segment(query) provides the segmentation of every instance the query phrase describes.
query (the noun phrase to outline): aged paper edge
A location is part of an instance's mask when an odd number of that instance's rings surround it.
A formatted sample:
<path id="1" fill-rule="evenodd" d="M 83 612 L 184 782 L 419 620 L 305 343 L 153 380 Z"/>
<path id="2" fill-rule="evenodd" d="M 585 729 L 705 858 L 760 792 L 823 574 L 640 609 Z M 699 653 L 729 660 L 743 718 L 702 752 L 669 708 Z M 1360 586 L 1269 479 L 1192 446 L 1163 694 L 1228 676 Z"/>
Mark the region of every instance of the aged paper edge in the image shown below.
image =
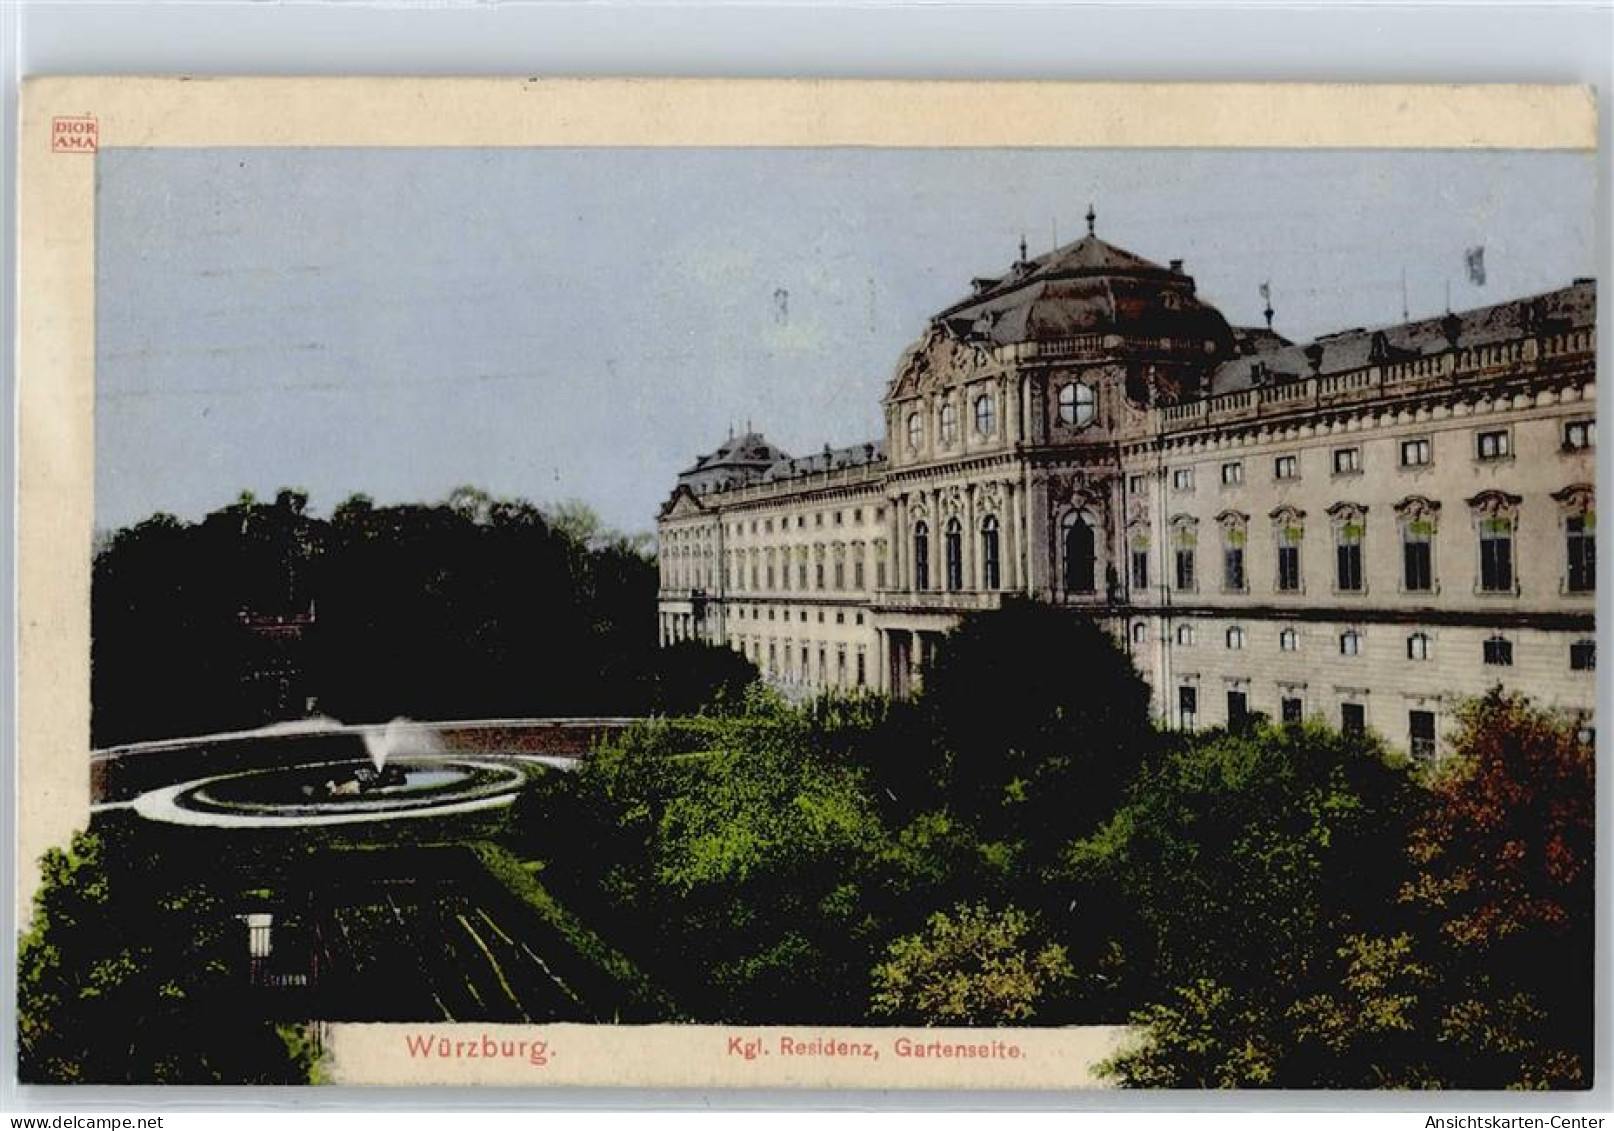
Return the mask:
<path id="1" fill-rule="evenodd" d="M 19 137 L 20 279 L 18 437 L 18 915 L 26 926 L 42 851 L 67 839 L 88 820 L 89 606 L 94 473 L 95 157 L 85 152 L 52 152 L 52 122 L 58 118 L 93 119 L 98 145 L 121 147 L 424 146 L 724 146 L 1595 149 L 1597 126 L 1594 94 L 1581 86 L 1520 85 L 1126 84 L 784 80 L 56 77 L 25 83 Z M 554 1058 L 541 1081 L 530 1064 L 498 1058 L 427 1061 L 407 1055 L 404 1032 L 465 1042 L 505 1027 L 341 1025 L 332 1028 L 334 1059 L 343 1082 L 773 1087 L 867 1086 L 1061 1088 L 1091 1084 L 1090 1067 L 1113 1049 L 1114 1030 L 1005 1030 L 1001 1036 L 1035 1052 L 1020 1060 L 957 1061 L 737 1058 L 725 1052 L 730 1035 L 753 1036 L 774 1047 L 797 1030 L 688 1027 L 543 1026 L 520 1029 L 518 1037 L 552 1039 L 570 1055 Z M 808 1031 L 889 1045 L 898 1030 Z"/>

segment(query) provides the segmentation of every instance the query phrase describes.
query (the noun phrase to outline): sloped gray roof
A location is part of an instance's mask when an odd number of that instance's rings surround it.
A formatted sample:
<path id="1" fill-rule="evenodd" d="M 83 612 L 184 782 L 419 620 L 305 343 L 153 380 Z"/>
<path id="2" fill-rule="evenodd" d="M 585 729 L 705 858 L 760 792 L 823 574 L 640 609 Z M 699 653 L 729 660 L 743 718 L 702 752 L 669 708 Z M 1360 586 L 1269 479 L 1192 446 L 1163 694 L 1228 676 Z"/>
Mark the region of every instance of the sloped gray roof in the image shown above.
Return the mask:
<path id="1" fill-rule="evenodd" d="M 1227 353 L 1232 351 L 1232 332 L 1221 314 L 1197 298 L 1193 280 L 1176 266 L 1164 267 L 1090 235 L 1037 258 L 1017 263 L 1001 277 L 975 280 L 975 294 L 944 310 L 934 318 L 960 336 L 999 344 L 1065 338 L 1093 332 L 1118 332 L 1134 336 L 1213 340 Z"/>
<path id="2" fill-rule="evenodd" d="M 863 444 L 834 449 L 826 445 L 820 453 L 803 457 L 787 457 L 775 462 L 761 475 L 759 482 L 769 482 L 804 475 L 883 461 L 886 457 L 884 440 L 875 440 Z"/>
<path id="3" fill-rule="evenodd" d="M 1537 296 L 1517 299 L 1464 312 L 1374 328 L 1355 328 L 1322 336 L 1307 344 L 1293 344 L 1224 362 L 1213 374 L 1206 395 L 1240 391 L 1257 383 L 1258 367 L 1264 366 L 1267 383 L 1309 377 L 1315 372 L 1324 375 L 1362 368 L 1381 361 L 1392 362 L 1441 353 L 1451 348 L 1448 333 L 1454 331 L 1459 346 L 1487 344 L 1513 340 L 1534 332 L 1550 332 L 1588 327 L 1595 323 L 1595 281 L 1579 279 L 1571 286 Z"/>

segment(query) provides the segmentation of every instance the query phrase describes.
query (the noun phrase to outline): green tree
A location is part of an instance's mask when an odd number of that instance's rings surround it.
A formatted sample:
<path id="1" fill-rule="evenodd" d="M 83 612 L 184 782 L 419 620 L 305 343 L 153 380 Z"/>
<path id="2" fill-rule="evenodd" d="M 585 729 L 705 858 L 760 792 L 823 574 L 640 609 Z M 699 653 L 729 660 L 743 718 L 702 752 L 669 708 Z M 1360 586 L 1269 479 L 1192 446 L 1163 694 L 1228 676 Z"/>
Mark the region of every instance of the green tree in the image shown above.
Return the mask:
<path id="1" fill-rule="evenodd" d="M 30 1083 L 307 1083 L 315 1066 L 311 1046 L 255 1009 L 242 967 L 245 945 L 242 927 L 205 888 L 168 889 L 141 876 L 139 846 L 129 837 L 112 832 L 77 834 L 67 850 L 52 849 L 42 860 L 43 881 L 19 956 L 18 1017 L 20 1079 Z"/>
<path id="2" fill-rule="evenodd" d="M 1124 789 L 1153 745 L 1148 688 L 1108 633 L 1088 619 L 1038 602 L 1008 601 L 1001 610 L 969 616 L 945 640 L 924 680 L 921 703 L 940 751 L 939 781 L 949 807 L 977 824 L 984 838 L 1024 843 L 1036 859 L 1043 859 L 1075 838 L 1086 834 L 1114 812 Z"/>
<path id="3" fill-rule="evenodd" d="M 1367 737 L 1347 736 L 1311 723 L 1216 733 L 1184 740 L 1140 775 L 1125 806 L 1098 833 L 1073 847 L 1069 872 L 1078 893 L 1077 920 L 1099 918 L 1100 906 L 1127 910 L 1110 919 L 1130 993 L 1152 1003 L 1133 1017 L 1148 1038 L 1110 1066 L 1122 1083 L 1150 1087 L 1174 1079 L 1183 1085 L 1262 1086 L 1290 1082 L 1316 1070 L 1296 1068 L 1297 1042 L 1287 1011 L 1295 1002 L 1338 985 L 1351 956 L 1339 952 L 1344 939 L 1393 929 L 1407 916 L 1395 899 L 1408 874 L 1405 841 L 1421 810 L 1423 793 L 1405 766 Z"/>
<path id="4" fill-rule="evenodd" d="M 1567 1088 L 1590 1086 L 1592 1046 L 1592 752 L 1570 725 L 1514 696 L 1495 693 L 1461 708 L 1450 766 L 1412 794 L 1348 752 L 1355 741 L 1304 728 L 1195 743 L 1167 762 L 1178 770 L 1142 781 L 1133 806 L 1078 852 L 1078 865 L 1110 867 L 1136 904 L 1166 986 L 1134 1018 L 1143 1038 L 1108 1064 L 1114 1078 L 1131 1086 Z M 1379 855 L 1386 848 L 1405 854 L 1400 864 Z M 1278 790 L 1258 788 L 1263 779 L 1286 783 Z"/>
<path id="5" fill-rule="evenodd" d="M 737 650 L 694 640 L 685 640 L 660 648 L 654 660 L 652 670 L 651 705 L 659 713 L 669 715 L 688 715 L 731 712 L 743 708 L 747 688 L 760 677 L 755 664 Z"/>
<path id="6" fill-rule="evenodd" d="M 906 1024 L 986 1026 L 1021 1024 L 1036 1018 L 1041 1001 L 1073 976 L 1064 946 L 1038 939 L 1033 917 L 1013 905 L 997 912 L 983 905 L 958 905 L 949 912 L 937 911 L 930 916 L 923 932 L 898 938 L 889 945 L 885 960 L 874 968 L 871 1007 L 875 1016 Z"/>

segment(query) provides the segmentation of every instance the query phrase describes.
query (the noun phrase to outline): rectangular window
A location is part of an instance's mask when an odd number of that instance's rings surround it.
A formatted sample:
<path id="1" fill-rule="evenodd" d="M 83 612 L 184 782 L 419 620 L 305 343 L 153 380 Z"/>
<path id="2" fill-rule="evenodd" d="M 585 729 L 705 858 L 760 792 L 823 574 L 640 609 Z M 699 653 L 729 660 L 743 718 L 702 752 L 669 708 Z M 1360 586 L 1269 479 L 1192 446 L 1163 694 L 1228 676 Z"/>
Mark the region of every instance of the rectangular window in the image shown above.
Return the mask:
<path id="1" fill-rule="evenodd" d="M 1274 478 L 1281 480 L 1291 480 L 1299 478 L 1299 468 L 1298 457 L 1294 455 L 1283 455 L 1275 458 L 1274 463 Z"/>
<path id="2" fill-rule="evenodd" d="M 1508 430 L 1498 430 L 1484 431 L 1477 434 L 1476 443 L 1477 458 L 1481 460 L 1496 460 L 1511 457 L 1511 438 Z"/>
<path id="3" fill-rule="evenodd" d="M 1563 428 L 1563 449 L 1572 451 L 1589 449 L 1595 447 L 1595 424 L 1591 418 L 1566 422 Z"/>
<path id="4" fill-rule="evenodd" d="M 1247 692 L 1231 690 L 1227 692 L 1227 724 L 1230 729 L 1236 730 L 1244 728 L 1249 723 L 1248 702 Z"/>
<path id="5" fill-rule="evenodd" d="M 1572 516 L 1566 519 L 1566 533 L 1568 564 L 1567 575 L 1567 587 L 1570 592 L 1591 592 L 1595 590 L 1595 534 L 1593 525 L 1583 516 Z"/>
<path id="6" fill-rule="evenodd" d="M 860 649 L 856 656 L 856 683 L 859 688 L 866 687 L 866 654 Z"/>
<path id="7" fill-rule="evenodd" d="M 834 566 L 834 586 L 836 590 L 843 590 L 845 587 L 845 563 L 842 561 L 837 561 Z"/>
<path id="8" fill-rule="evenodd" d="M 861 591 L 865 585 L 865 568 L 864 563 L 860 558 L 854 562 L 854 588 Z"/>
<path id="9" fill-rule="evenodd" d="M 1281 718 L 1284 723 L 1298 724 L 1303 721 L 1303 704 L 1301 698 L 1285 696 L 1281 700 Z"/>
<path id="10" fill-rule="evenodd" d="M 1224 486 L 1236 486 L 1243 483 L 1243 464 L 1239 461 L 1221 464 L 1221 479 Z"/>
<path id="11" fill-rule="evenodd" d="M 1483 642 L 1483 663 L 1490 666 L 1511 666 L 1513 662 L 1513 650 L 1511 641 L 1501 637 L 1493 637 Z"/>
<path id="12" fill-rule="evenodd" d="M 1181 468 L 1172 471 L 1172 486 L 1175 491 L 1193 491 L 1193 473 L 1191 468 Z"/>
<path id="13" fill-rule="evenodd" d="M 1149 555 L 1147 550 L 1133 550 L 1131 554 L 1131 584 L 1134 589 L 1145 590 L 1149 587 Z"/>
<path id="14" fill-rule="evenodd" d="M 807 566 L 805 562 L 798 564 L 798 581 L 800 589 L 806 590 L 808 586 L 807 577 Z"/>
<path id="15" fill-rule="evenodd" d="M 1194 589 L 1195 577 L 1194 561 L 1195 553 L 1192 548 L 1179 547 L 1175 553 L 1175 573 L 1176 589 L 1183 591 L 1190 591 Z"/>
<path id="16" fill-rule="evenodd" d="M 1433 712 L 1422 710 L 1409 710 L 1409 741 L 1410 751 L 1414 759 L 1427 762 L 1435 760 L 1436 752 L 1435 717 Z"/>
<path id="17" fill-rule="evenodd" d="M 824 563 L 819 562 L 815 564 L 815 580 L 816 588 L 821 591 L 825 588 L 825 570 Z"/>
<path id="18" fill-rule="evenodd" d="M 1242 592 L 1246 587 L 1244 556 L 1244 547 L 1239 545 L 1229 545 L 1224 548 L 1224 588 L 1229 591 Z"/>
<path id="19" fill-rule="evenodd" d="M 1588 639 L 1573 643 L 1570 647 L 1570 665 L 1572 671 L 1595 671 L 1595 641 Z"/>
<path id="20" fill-rule="evenodd" d="M 883 558 L 876 563 L 876 582 L 877 588 L 882 589 L 886 588 L 886 565 Z"/>
<path id="21" fill-rule="evenodd" d="M 1433 589 L 1432 568 L 1432 546 L 1428 531 L 1422 528 L 1423 524 L 1409 523 L 1403 534 L 1403 588 L 1409 592 L 1428 592 Z"/>
<path id="22" fill-rule="evenodd" d="M 1362 558 L 1362 547 L 1359 539 L 1342 532 L 1336 548 L 1337 582 L 1338 589 L 1343 592 L 1360 592 L 1363 587 Z"/>
<path id="23" fill-rule="evenodd" d="M 1341 730 L 1348 735 L 1360 735 L 1365 733 L 1365 709 L 1363 705 L 1358 703 L 1342 703 L 1341 708 Z"/>
<path id="24" fill-rule="evenodd" d="M 1432 440 L 1427 437 L 1403 440 L 1400 447 L 1400 458 L 1402 467 L 1419 467 L 1429 465 L 1432 461 Z"/>
<path id="25" fill-rule="evenodd" d="M 1184 729 L 1191 729 L 1196 725 L 1197 715 L 1197 687 L 1190 685 L 1181 685 L 1179 689 L 1179 726 Z"/>
<path id="26" fill-rule="evenodd" d="M 1361 456 L 1361 449 L 1357 447 L 1346 447 L 1333 450 L 1333 470 L 1335 475 L 1353 475 L 1358 474 L 1362 471 Z"/>
<path id="27" fill-rule="evenodd" d="M 1278 568 L 1277 587 L 1280 591 L 1290 592 L 1299 590 L 1301 585 L 1300 564 L 1300 550 L 1298 545 L 1284 545 L 1280 543 L 1278 548 L 1277 561 Z"/>
<path id="28" fill-rule="evenodd" d="M 1512 547 L 1512 525 L 1510 520 L 1505 518 L 1483 519 L 1480 534 L 1480 556 L 1481 590 L 1485 592 L 1512 592 L 1514 585 Z"/>
<path id="29" fill-rule="evenodd" d="M 1146 487 L 1146 480 L 1144 476 L 1134 474 L 1129 477 L 1128 484 L 1128 489 L 1130 493 L 1136 495 L 1145 493 Z"/>

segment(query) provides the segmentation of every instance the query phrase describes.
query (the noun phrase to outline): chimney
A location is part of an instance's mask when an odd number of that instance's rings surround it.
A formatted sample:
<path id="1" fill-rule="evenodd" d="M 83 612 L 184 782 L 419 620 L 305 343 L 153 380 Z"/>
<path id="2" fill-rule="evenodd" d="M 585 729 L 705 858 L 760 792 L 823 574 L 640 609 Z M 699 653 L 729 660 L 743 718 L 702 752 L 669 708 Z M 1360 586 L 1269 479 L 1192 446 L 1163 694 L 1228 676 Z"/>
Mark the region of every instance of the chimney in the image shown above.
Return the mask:
<path id="1" fill-rule="evenodd" d="M 1184 261 L 1179 258 L 1169 260 L 1170 271 L 1174 274 L 1183 274 Z"/>

